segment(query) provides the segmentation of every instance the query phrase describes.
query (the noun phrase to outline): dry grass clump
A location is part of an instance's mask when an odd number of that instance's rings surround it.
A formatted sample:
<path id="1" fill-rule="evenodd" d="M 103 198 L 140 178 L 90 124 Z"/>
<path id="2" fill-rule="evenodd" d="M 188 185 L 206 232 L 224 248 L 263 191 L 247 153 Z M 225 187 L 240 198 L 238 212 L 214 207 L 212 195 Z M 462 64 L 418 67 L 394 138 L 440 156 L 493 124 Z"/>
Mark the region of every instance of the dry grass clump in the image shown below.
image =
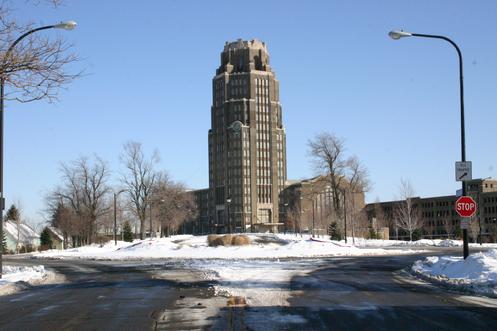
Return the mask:
<path id="1" fill-rule="evenodd" d="M 248 236 L 244 235 L 237 235 L 232 237 L 231 245 L 237 246 L 248 245 L 250 244 L 250 239 Z"/>
<path id="2" fill-rule="evenodd" d="M 234 235 L 228 234 L 223 236 L 219 235 L 208 235 L 207 239 L 208 245 L 211 247 L 222 246 L 228 246 L 232 245 L 236 246 L 249 245 L 250 243 L 250 239 L 248 236 L 244 235 Z"/>
<path id="3" fill-rule="evenodd" d="M 222 245 L 221 236 L 217 235 L 208 235 L 207 239 L 208 245 L 208 246 L 213 247 L 219 246 Z"/>

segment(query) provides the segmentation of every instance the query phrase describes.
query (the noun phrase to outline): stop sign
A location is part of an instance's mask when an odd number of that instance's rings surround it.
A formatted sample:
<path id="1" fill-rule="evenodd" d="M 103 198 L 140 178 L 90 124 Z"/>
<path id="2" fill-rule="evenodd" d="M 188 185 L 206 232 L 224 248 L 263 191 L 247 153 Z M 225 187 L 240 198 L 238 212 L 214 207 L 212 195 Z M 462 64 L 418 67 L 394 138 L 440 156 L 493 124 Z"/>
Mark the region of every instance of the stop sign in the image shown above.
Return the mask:
<path id="1" fill-rule="evenodd" d="M 462 217 L 470 217 L 474 215 L 476 211 L 477 205 L 473 198 L 469 196 L 462 196 L 457 199 L 457 200 L 455 204 L 455 208 L 457 213 Z"/>

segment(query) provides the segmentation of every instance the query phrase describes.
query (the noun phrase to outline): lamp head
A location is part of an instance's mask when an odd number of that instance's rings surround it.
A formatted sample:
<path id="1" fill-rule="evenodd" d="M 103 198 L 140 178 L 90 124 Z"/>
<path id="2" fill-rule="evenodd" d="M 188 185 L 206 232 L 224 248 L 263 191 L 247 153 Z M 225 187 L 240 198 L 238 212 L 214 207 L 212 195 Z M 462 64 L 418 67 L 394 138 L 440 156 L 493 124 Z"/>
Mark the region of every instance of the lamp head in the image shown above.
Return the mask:
<path id="1" fill-rule="evenodd" d="M 73 30 L 77 25 L 78 24 L 74 21 L 65 21 L 67 22 L 62 22 L 53 26 L 54 28 L 68 30 Z"/>
<path id="2" fill-rule="evenodd" d="M 401 30 L 392 30 L 394 31 L 390 31 L 388 34 L 392 39 L 397 40 L 404 37 L 411 37 L 412 35 L 412 33 L 403 31 Z"/>

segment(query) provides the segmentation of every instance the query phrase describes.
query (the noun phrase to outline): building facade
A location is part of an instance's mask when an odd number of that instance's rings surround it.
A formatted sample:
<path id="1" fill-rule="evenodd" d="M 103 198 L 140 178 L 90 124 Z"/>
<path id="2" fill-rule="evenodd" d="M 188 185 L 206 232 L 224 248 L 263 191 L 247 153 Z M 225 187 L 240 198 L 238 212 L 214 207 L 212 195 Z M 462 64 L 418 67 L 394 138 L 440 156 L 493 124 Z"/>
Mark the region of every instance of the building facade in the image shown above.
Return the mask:
<path id="1" fill-rule="evenodd" d="M 211 128 L 208 133 L 209 149 L 209 220 L 210 232 L 216 233 L 276 230 L 281 223 L 281 206 L 279 196 L 284 187 L 286 179 L 286 139 L 282 119 L 282 109 L 279 100 L 279 83 L 269 64 L 269 55 L 265 43 L 257 40 L 245 41 L 240 39 L 234 42 L 227 42 L 221 54 L 221 63 L 212 82 L 213 97 L 211 111 Z"/>
<path id="2" fill-rule="evenodd" d="M 334 207 L 332 200 L 332 189 L 327 178 L 322 176 L 318 176 L 310 179 L 289 182 L 281 194 L 284 214 L 283 222 L 284 224 L 283 231 L 301 233 L 308 233 L 318 235 L 327 235 L 331 223 L 337 223 L 339 229 L 342 234 L 347 233 L 347 236 L 363 236 L 367 234 L 368 228 L 366 215 L 363 211 L 365 205 L 363 192 L 351 192 L 349 185 L 344 181 L 341 185 L 340 196 L 342 216 L 339 216 Z"/>
<path id="3" fill-rule="evenodd" d="M 424 198 L 416 197 L 413 198 L 413 208 L 417 211 L 416 216 L 420 218 L 421 222 L 420 235 L 425 238 L 434 239 L 454 238 L 460 236 L 460 218 L 455 209 L 455 203 L 458 198 L 457 194 L 446 196 Z M 493 179 L 477 179 L 466 182 L 467 191 L 467 195 L 472 196 L 478 206 L 476 214 L 471 218 L 468 233 L 471 240 L 476 242 L 480 236 L 481 231 L 481 237 L 483 242 L 495 242 L 497 239 L 497 180 Z M 390 238 L 394 238 L 404 239 L 408 238 L 407 233 L 398 227 L 395 220 L 396 208 L 403 201 L 391 201 L 387 202 L 379 202 L 366 205 L 369 222 L 389 227 L 390 231 Z"/>

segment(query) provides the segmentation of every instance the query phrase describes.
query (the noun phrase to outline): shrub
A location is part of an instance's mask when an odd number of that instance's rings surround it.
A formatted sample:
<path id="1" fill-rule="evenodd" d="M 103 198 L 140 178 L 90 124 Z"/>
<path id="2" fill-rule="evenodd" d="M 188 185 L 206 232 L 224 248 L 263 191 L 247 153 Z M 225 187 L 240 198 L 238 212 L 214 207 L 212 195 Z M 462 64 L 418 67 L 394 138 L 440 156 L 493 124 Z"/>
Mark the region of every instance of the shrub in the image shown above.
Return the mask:
<path id="1" fill-rule="evenodd" d="M 422 234 L 421 229 L 417 229 L 413 231 L 412 236 L 412 240 L 415 241 L 420 240 L 422 236 Z"/>
<path id="2" fill-rule="evenodd" d="M 369 239 L 380 239 L 378 233 L 373 229 L 375 228 L 369 228 L 369 233 L 368 235 Z"/>
<path id="3" fill-rule="evenodd" d="M 133 240 L 133 236 L 130 224 L 126 221 L 124 224 L 123 229 L 123 240 L 127 242 L 132 242 Z"/>
<path id="4" fill-rule="evenodd" d="M 40 245 L 39 249 L 40 253 L 41 251 L 45 251 L 51 248 L 47 245 L 42 245 L 44 244 Z"/>

